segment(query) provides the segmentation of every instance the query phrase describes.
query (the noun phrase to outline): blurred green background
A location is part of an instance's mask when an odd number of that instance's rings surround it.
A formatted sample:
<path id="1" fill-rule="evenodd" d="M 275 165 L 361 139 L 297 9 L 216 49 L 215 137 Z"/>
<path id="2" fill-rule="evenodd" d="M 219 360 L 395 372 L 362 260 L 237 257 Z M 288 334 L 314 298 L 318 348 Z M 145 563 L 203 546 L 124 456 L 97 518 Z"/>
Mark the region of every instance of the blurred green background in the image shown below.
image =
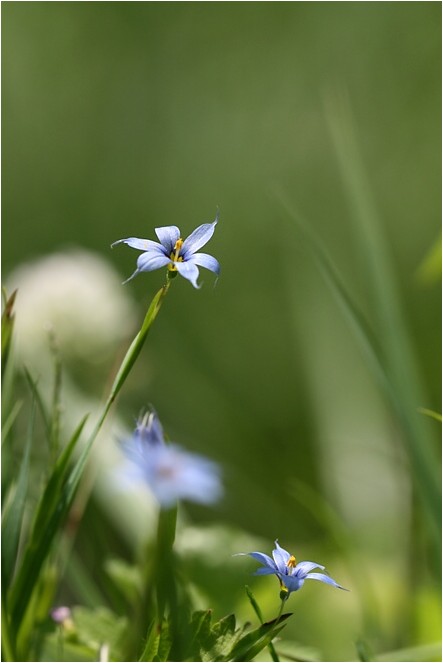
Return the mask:
<path id="1" fill-rule="evenodd" d="M 349 291 L 375 330 L 378 315 L 349 198 L 349 179 L 342 178 L 333 127 L 344 122 L 337 99 L 348 98 L 357 140 L 387 255 L 371 254 L 375 273 L 379 259 L 389 265 L 404 315 L 402 333 L 409 338 L 421 381 L 419 406 L 441 411 L 441 294 L 438 274 L 426 257 L 438 251 L 441 211 L 441 5 L 433 2 L 338 3 L 153 3 L 149 2 L 31 3 L 3 2 L 2 6 L 3 104 L 3 270 L 9 288 L 20 286 L 17 312 L 41 328 L 49 321 L 61 336 L 59 300 L 71 334 L 63 349 L 67 384 L 87 410 L 101 395 L 164 274 L 143 274 L 123 288 L 119 283 L 134 271 L 137 252 L 122 246 L 110 251 L 111 242 L 127 236 L 154 238 L 154 226 L 176 224 L 185 236 L 220 210 L 220 224 L 206 250 L 220 260 L 223 274 L 213 289 L 213 275 L 201 269 L 201 291 L 178 277 L 118 406 L 118 416 L 129 430 L 141 408 L 152 402 L 171 438 L 218 461 L 224 466 L 226 497 L 216 510 L 189 508 L 181 543 L 190 571 L 217 612 L 239 609 L 242 619 L 253 619 L 242 589 L 255 565 L 229 558 L 246 533 L 268 554 L 276 537 L 300 559 L 319 560 L 351 595 L 312 585 L 290 599 L 297 615 L 284 635 L 335 660 L 355 660 L 355 642 L 362 637 L 376 653 L 440 640 L 438 560 L 413 483 L 414 468 L 405 452 L 404 433 L 286 207 L 301 213 L 327 250 Z M 116 515 L 116 502 L 103 479 L 90 500 L 77 535 L 75 572 L 100 579 L 100 558 L 119 554 L 131 560 L 136 546 L 123 530 L 137 513 Z M 79 249 L 93 252 L 116 270 L 114 301 L 84 269 L 85 297 L 74 284 L 75 297 L 62 285 Z M 266 617 L 275 615 L 278 588 L 269 578 L 259 578 L 253 588 L 266 602 Z M 29 325 L 23 331 L 27 362 L 40 370 L 35 340 L 39 331 Z M 115 333 L 101 346 L 96 324 L 105 301 L 115 313 L 100 326 Z M 425 444 L 437 451 L 440 435 L 439 423 L 430 420 Z M 48 277 L 48 291 L 36 277 L 45 272 L 47 255 L 62 252 Z M 72 581 L 65 591 L 75 601 L 86 600 Z M 202 525 L 208 537 L 200 539 L 194 524 Z M 115 445 L 111 429 L 104 444 Z M 65 403 L 67 421 L 72 401 Z M 57 284 L 58 300 L 50 294 Z"/>

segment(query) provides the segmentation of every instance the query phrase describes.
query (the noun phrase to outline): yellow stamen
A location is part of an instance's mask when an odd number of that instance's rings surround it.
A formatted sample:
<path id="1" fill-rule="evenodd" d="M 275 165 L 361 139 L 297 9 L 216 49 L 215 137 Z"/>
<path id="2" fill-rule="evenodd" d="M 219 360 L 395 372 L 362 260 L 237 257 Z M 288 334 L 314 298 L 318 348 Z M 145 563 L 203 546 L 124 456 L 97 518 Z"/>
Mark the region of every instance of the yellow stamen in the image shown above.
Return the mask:
<path id="1" fill-rule="evenodd" d="M 296 565 L 297 564 L 296 559 L 292 554 L 285 565 L 289 568 L 290 567 L 294 568 Z"/>
<path id="2" fill-rule="evenodd" d="M 183 239 L 179 238 L 176 242 L 174 246 L 174 251 L 170 253 L 170 257 L 173 262 L 183 262 L 183 257 L 179 255 L 181 249 L 184 242 Z M 176 269 L 175 265 L 170 263 L 167 268 L 171 271 L 176 271 Z"/>

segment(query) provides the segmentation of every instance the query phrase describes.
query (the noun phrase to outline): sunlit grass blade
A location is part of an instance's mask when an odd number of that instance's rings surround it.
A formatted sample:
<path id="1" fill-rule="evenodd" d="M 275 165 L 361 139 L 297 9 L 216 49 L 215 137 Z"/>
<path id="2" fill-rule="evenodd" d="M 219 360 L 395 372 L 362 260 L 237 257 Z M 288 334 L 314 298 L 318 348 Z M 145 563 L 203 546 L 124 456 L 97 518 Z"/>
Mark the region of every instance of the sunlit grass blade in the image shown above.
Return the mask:
<path id="1" fill-rule="evenodd" d="M 378 656 L 373 660 L 381 662 L 399 662 L 442 661 L 442 643 L 440 642 L 427 644 L 393 651 Z"/>
<path id="2" fill-rule="evenodd" d="M 421 407 L 417 409 L 419 413 L 429 417 L 439 422 L 440 424 L 442 421 L 442 414 L 428 408 Z"/>
<path id="3" fill-rule="evenodd" d="M 415 275 L 418 282 L 424 286 L 428 286 L 439 283 L 441 281 L 442 271 L 442 239 L 440 236 L 437 241 L 435 241 L 416 271 Z"/>
<path id="4" fill-rule="evenodd" d="M 394 406 L 404 431 L 404 436 L 419 494 L 423 500 L 425 511 L 433 517 L 436 537 L 440 540 L 441 511 L 440 506 L 440 484 L 437 459 L 433 448 L 434 440 L 426 419 L 417 415 L 417 408 L 423 401 L 422 386 L 403 313 L 392 260 L 381 221 L 358 145 L 357 134 L 349 100 L 345 93 L 337 93 L 326 98 L 326 114 L 351 211 L 350 218 L 359 247 L 367 282 L 371 287 L 377 318 L 377 336 L 382 344 L 384 360 L 390 383 Z"/>
<path id="5" fill-rule="evenodd" d="M 35 415 L 35 402 L 34 400 L 31 410 L 27 436 L 24 452 L 21 462 L 14 493 L 10 502 L 7 504 L 5 513 L 2 517 L 2 575 L 3 591 L 6 591 L 11 581 L 16 563 L 19 542 L 25 508 L 28 485 L 30 454 L 33 438 Z"/>
<path id="6" fill-rule="evenodd" d="M 362 599 L 360 604 L 364 624 L 365 632 L 378 639 L 383 631 L 383 626 L 380 621 L 381 607 L 359 554 L 355 551 L 355 538 L 348 527 L 328 500 L 306 483 L 297 480 L 288 492 L 297 504 L 305 508 L 313 519 L 318 522 L 328 540 L 329 544 L 334 546 L 337 554 L 346 565 L 351 575 L 352 587 L 348 588 L 357 592 Z"/>
<path id="7" fill-rule="evenodd" d="M 411 464 L 414 471 L 417 487 L 427 514 L 430 514 L 430 530 L 435 540 L 440 541 L 441 510 L 440 505 L 440 488 L 438 464 L 427 433 L 421 437 L 422 427 L 418 421 L 419 417 L 416 411 L 420 399 L 415 389 L 410 389 L 401 383 L 399 371 L 392 369 L 392 359 L 389 359 L 390 348 L 386 347 L 384 335 L 375 333 L 344 286 L 336 268 L 320 241 L 295 212 L 284 196 L 280 194 L 279 199 L 296 225 L 302 238 L 305 242 L 346 318 L 360 345 L 368 362 L 370 368 L 389 399 L 403 429 L 406 448 L 411 460 Z M 414 381 L 414 377 L 405 377 L 404 380 Z M 413 390 L 416 395 L 412 397 Z"/>

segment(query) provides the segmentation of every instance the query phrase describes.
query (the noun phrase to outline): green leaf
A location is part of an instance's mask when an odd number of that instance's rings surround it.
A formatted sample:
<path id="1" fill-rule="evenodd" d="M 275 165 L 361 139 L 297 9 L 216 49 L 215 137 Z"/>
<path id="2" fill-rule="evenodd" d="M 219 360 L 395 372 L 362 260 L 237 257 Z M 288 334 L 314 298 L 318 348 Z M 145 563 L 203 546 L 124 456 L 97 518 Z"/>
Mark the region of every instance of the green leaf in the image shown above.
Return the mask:
<path id="1" fill-rule="evenodd" d="M 204 660 L 202 658 L 201 652 L 208 640 L 211 634 L 211 630 L 212 610 L 203 610 L 201 611 L 197 611 L 192 614 L 189 632 L 187 635 L 187 639 L 189 643 L 189 649 L 187 652 L 187 660 L 196 661 Z"/>
<path id="2" fill-rule="evenodd" d="M 225 660 L 234 661 L 250 661 L 276 637 L 286 625 L 281 623 L 290 617 L 292 613 L 287 613 L 276 619 L 261 625 L 260 627 L 242 637 L 236 644 L 230 652 L 228 656 Z"/>
<path id="3" fill-rule="evenodd" d="M 129 604 L 133 604 L 141 597 L 142 587 L 142 579 L 140 569 L 121 559 L 110 559 L 105 561 L 105 571 L 113 583 L 124 596 Z"/>
<path id="4" fill-rule="evenodd" d="M 227 657 L 244 632 L 244 628 L 240 628 L 236 630 L 236 622 L 235 615 L 231 614 L 223 618 L 212 626 L 209 637 L 201 643 L 201 656 L 203 661 L 219 661 L 228 660 Z"/>
<path id="5" fill-rule="evenodd" d="M 118 661 L 124 633 L 127 626 L 127 618 L 118 616 L 108 609 L 104 607 L 100 607 L 96 609 L 90 609 L 83 607 L 74 607 L 72 611 L 73 620 L 76 630 L 76 634 L 79 642 L 97 650 L 104 644 L 108 644 L 113 658 Z"/>
<path id="6" fill-rule="evenodd" d="M 141 662 L 147 662 L 156 660 L 160 644 L 161 634 L 161 628 L 156 619 L 152 624 L 149 630 L 144 649 L 139 659 L 137 659 Z"/>
<path id="7" fill-rule="evenodd" d="M 156 620 L 151 627 L 145 647 L 139 661 L 168 661 L 172 645 L 172 638 L 169 623 L 164 619 L 161 626 Z M 178 660 L 176 657 L 172 660 Z"/>

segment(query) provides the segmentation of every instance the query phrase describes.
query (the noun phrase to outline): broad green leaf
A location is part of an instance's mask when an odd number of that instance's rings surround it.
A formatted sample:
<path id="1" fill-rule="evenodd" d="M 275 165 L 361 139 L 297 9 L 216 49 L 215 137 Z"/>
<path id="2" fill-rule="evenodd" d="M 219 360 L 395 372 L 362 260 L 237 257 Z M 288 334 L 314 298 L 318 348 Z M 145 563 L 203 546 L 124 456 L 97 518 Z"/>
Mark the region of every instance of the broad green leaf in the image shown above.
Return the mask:
<path id="1" fill-rule="evenodd" d="M 207 643 L 209 637 L 211 632 L 211 626 L 212 614 L 211 610 L 203 610 L 201 611 L 197 611 L 192 614 L 191 621 L 188 634 L 187 635 L 188 645 L 186 653 L 187 660 L 198 661 L 202 661 L 202 656 L 201 652 L 204 647 L 204 643 Z"/>
<path id="2" fill-rule="evenodd" d="M 105 570 L 110 579 L 130 604 L 134 603 L 141 597 L 142 587 L 142 579 L 140 569 L 121 559 L 110 559 L 105 561 Z"/>
<path id="3" fill-rule="evenodd" d="M 149 630 L 145 645 L 142 654 L 138 660 L 141 662 L 147 662 L 156 660 L 155 658 L 158 654 L 161 636 L 161 629 L 156 619 L 152 624 Z"/>
<path id="4" fill-rule="evenodd" d="M 236 622 L 235 615 L 231 614 L 223 618 L 212 626 L 210 634 L 207 640 L 202 642 L 201 656 L 203 661 L 219 661 L 227 660 L 227 657 L 243 634 L 245 628 L 240 628 L 236 630 Z"/>
<path id="5" fill-rule="evenodd" d="M 90 609 L 83 607 L 74 607 L 72 613 L 77 637 L 80 642 L 92 648 L 98 650 L 101 645 L 106 644 L 109 646 L 113 658 L 118 660 L 124 632 L 127 626 L 127 618 L 118 616 L 108 609 L 104 607 L 100 607 L 96 609 Z"/>
<path id="6" fill-rule="evenodd" d="M 225 660 L 234 661 L 250 661 L 276 637 L 286 625 L 281 623 L 290 617 L 291 612 L 283 615 L 278 619 L 263 624 L 258 628 L 242 637 L 236 644 L 230 652 Z"/>

